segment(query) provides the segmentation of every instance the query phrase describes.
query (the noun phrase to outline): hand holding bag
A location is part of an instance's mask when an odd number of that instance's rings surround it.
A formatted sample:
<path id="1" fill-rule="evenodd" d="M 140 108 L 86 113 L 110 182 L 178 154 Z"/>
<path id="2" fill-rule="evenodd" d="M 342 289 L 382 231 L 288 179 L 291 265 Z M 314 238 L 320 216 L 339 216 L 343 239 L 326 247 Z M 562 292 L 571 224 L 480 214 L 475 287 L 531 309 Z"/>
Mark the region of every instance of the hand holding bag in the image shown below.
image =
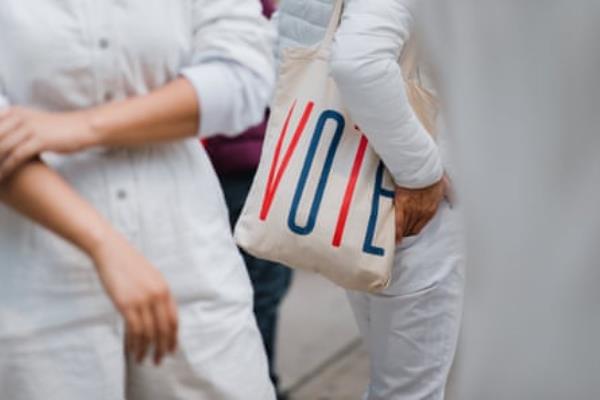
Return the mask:
<path id="1" fill-rule="evenodd" d="M 313 48 L 303 49 L 288 49 L 284 53 L 280 70 L 280 76 L 272 108 L 260 164 L 244 209 L 235 229 L 235 236 L 239 246 L 254 256 L 282 263 L 291 267 L 317 272 L 344 288 L 372 292 L 382 291 L 389 284 L 395 251 L 394 186 L 390 175 L 379 158 L 369 145 L 365 136 L 349 117 L 334 81 L 329 74 L 329 61 L 333 39 L 341 17 L 343 0 L 337 0 L 332 18 L 323 42 Z"/>

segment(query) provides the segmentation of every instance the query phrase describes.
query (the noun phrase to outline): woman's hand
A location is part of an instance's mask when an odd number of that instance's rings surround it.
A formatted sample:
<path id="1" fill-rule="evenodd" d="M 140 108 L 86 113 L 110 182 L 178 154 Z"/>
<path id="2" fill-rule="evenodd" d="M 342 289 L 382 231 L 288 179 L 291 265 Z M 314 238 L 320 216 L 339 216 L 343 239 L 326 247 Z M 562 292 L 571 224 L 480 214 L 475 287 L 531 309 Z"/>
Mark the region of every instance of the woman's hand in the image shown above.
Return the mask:
<path id="1" fill-rule="evenodd" d="M 61 153 L 75 152 L 93 144 L 95 136 L 86 111 L 58 113 L 47 112 L 21 107 L 10 107 L 0 111 L 0 180 L 11 174 L 16 168 L 45 151 L 51 151 Z"/>
<path id="2" fill-rule="evenodd" d="M 396 187 L 395 198 L 396 222 L 396 243 L 399 245 L 404 237 L 417 235 L 421 233 L 422 229 L 430 222 L 437 213 L 440 203 L 446 198 L 447 201 L 452 202 L 452 191 L 449 178 L 445 175 L 441 180 L 433 185 L 423 189 L 408 189 L 400 187 Z"/>
<path id="3" fill-rule="evenodd" d="M 137 251 L 86 201 L 73 190 L 57 173 L 38 161 L 34 161 L 21 168 L 0 184 L 0 202 L 4 203 L 73 244 L 90 256 L 94 262 L 100 279 L 107 293 L 125 320 L 127 333 L 127 348 L 141 362 L 151 346 L 155 349 L 154 358 L 157 363 L 169 352 L 175 351 L 177 343 L 178 318 L 175 302 L 162 275 Z"/>
<path id="4" fill-rule="evenodd" d="M 123 238 L 117 234 L 113 234 L 99 244 L 91 253 L 101 280 L 112 301 L 124 318 L 126 323 L 126 343 L 127 349 L 139 363 L 143 361 L 150 347 L 154 347 L 154 362 L 158 365 L 167 353 L 175 352 L 177 345 L 178 321 L 176 304 L 165 280 L 158 270 L 153 266 Z"/>

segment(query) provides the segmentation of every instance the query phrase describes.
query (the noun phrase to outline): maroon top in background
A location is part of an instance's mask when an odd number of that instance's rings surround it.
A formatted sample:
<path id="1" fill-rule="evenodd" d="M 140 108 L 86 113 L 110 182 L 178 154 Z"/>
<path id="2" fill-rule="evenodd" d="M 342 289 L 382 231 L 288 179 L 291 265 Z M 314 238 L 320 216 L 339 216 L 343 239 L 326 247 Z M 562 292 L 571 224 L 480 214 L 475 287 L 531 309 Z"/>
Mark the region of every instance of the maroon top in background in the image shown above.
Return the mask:
<path id="1" fill-rule="evenodd" d="M 261 0 L 262 5 L 263 9 L 263 13 L 267 18 L 271 18 L 272 14 L 274 13 L 276 8 L 273 1 L 269 0 Z"/>
<path id="2" fill-rule="evenodd" d="M 206 149 L 218 175 L 223 176 L 253 172 L 259 164 L 263 140 L 265 136 L 267 115 L 262 123 L 257 126 L 251 128 L 239 136 L 232 138 L 221 136 L 211 138 L 205 142 Z M 261 0 L 264 15 L 269 18 L 274 13 L 275 9 L 274 3 L 270 0 Z"/>

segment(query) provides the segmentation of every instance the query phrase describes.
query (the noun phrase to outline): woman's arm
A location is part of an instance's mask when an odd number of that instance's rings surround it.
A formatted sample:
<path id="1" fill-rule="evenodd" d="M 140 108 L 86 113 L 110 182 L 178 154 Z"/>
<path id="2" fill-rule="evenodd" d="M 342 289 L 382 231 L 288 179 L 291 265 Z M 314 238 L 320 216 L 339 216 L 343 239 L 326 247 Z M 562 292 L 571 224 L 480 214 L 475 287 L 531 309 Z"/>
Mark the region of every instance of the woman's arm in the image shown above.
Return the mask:
<path id="1" fill-rule="evenodd" d="M 112 231 L 104 220 L 76 194 L 72 192 L 65 182 L 56 174 L 39 161 L 32 161 L 0 185 L 0 200 L 14 209 L 69 241 L 88 254 L 93 254 L 101 245 L 102 240 Z M 72 217 L 77 214 L 77 218 Z"/>
<path id="2" fill-rule="evenodd" d="M 442 163 L 435 143 L 418 119 L 408 100 L 403 77 L 398 61 L 404 46 L 409 39 L 414 22 L 410 6 L 415 0 L 350 0 L 344 12 L 342 22 L 336 35 L 331 63 L 332 73 L 338 84 L 352 117 L 360 126 L 391 172 L 398 185 L 407 188 L 423 188 L 440 180 L 443 173 Z"/>
<path id="3" fill-rule="evenodd" d="M 443 179 L 443 167 L 437 146 L 417 117 L 407 97 L 404 79 L 398 60 L 403 49 L 410 36 L 413 25 L 414 0 L 347 0 L 341 24 L 336 35 L 331 63 L 332 75 L 337 82 L 341 93 L 353 119 L 367 135 L 371 144 L 391 172 L 397 185 L 396 198 L 397 237 L 399 242 L 404 236 L 417 235 L 436 213 L 447 185 Z"/>
<path id="4" fill-rule="evenodd" d="M 348 0 L 340 26 L 336 35 L 331 64 L 332 72 L 352 117 L 368 137 L 370 142 L 386 164 L 398 185 L 407 188 L 424 188 L 442 179 L 443 169 L 437 146 L 417 117 L 409 102 L 401 69 L 398 59 L 411 34 L 413 27 L 414 0 Z"/>
<path id="5" fill-rule="evenodd" d="M 78 195 L 54 172 L 39 161 L 31 161 L 15 172 L 11 177 L 0 183 L 0 201 L 13 208 L 25 216 L 46 227 L 78 247 L 93 259 L 102 282 L 114 304 L 124 317 L 127 325 L 128 348 L 140 361 L 144 358 L 149 345 L 155 345 L 155 362 L 159 362 L 166 353 L 175 349 L 177 337 L 177 311 L 165 281 L 158 271 L 151 265 L 84 200 Z"/>
<path id="6" fill-rule="evenodd" d="M 272 47 L 273 33 L 261 12 L 260 3 L 253 0 L 197 0 L 192 11 L 193 31 L 189 64 L 181 67 L 181 77 L 147 94 L 75 112 L 52 113 L 20 107 L 9 108 L 0 113 L 0 180 L 24 162 L 45 151 L 68 153 L 96 146 L 132 146 L 196 136 L 206 137 L 222 133 L 234 135 L 261 121 L 274 84 L 274 73 Z"/>
<path id="7" fill-rule="evenodd" d="M 197 95 L 193 87 L 187 79 L 180 78 L 147 95 L 107 104 L 82 112 L 88 121 L 88 126 L 91 131 L 89 136 L 92 140 L 83 147 L 88 147 L 98 145 L 110 147 L 133 146 L 148 143 L 168 141 L 194 136 L 198 132 L 201 119 Z"/>
<path id="8" fill-rule="evenodd" d="M 20 165 L 45 151 L 69 153 L 96 146 L 133 146 L 148 143 L 167 141 L 193 136 L 197 133 L 200 119 L 197 95 L 192 85 L 185 78 L 180 78 L 149 94 L 107 104 L 86 110 L 58 113 L 48 112 L 22 107 L 10 107 L 0 111 L 0 180 Z"/>

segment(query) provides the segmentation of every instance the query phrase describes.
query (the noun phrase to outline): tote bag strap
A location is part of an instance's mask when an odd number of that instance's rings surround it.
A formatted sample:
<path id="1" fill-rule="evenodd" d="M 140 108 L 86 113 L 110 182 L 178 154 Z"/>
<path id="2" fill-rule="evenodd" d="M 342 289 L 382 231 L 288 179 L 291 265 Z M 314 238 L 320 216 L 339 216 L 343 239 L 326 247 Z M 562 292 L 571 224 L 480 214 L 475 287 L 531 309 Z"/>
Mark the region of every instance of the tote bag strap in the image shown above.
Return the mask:
<path id="1" fill-rule="evenodd" d="M 329 52 L 333 43 L 334 38 L 340 23 L 342 14 L 344 0 L 334 0 L 334 7 L 332 16 L 329 22 L 325 36 L 319 47 L 321 51 Z"/>

